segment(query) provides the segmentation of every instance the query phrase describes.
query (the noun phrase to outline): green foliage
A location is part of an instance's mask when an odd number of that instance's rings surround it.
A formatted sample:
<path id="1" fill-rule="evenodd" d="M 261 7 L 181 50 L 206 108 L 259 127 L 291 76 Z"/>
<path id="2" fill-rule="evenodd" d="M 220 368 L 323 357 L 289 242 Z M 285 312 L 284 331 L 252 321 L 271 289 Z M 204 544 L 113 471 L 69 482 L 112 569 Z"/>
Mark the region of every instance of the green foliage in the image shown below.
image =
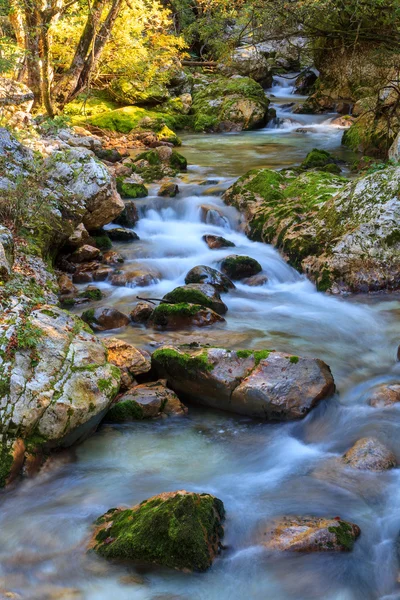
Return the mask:
<path id="1" fill-rule="evenodd" d="M 28 321 L 22 321 L 16 329 L 17 346 L 19 350 L 34 349 L 38 345 L 40 341 L 43 336 L 43 331 L 38 327 L 34 325 Z"/>

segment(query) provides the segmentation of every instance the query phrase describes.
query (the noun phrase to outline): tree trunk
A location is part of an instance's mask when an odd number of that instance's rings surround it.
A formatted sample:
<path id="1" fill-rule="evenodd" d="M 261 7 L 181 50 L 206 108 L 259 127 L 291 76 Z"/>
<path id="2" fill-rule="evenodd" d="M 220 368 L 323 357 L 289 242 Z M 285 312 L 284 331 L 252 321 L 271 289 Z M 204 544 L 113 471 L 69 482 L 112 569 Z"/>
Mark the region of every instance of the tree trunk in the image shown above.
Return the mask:
<path id="1" fill-rule="evenodd" d="M 76 87 L 86 60 L 89 51 L 92 46 L 95 35 L 100 22 L 102 12 L 106 4 L 106 0 L 94 0 L 94 4 L 90 11 L 73 59 L 70 67 L 67 72 L 58 83 L 54 91 L 54 94 L 59 104 L 63 106 L 67 103 Z"/>
<path id="2" fill-rule="evenodd" d="M 39 11 L 35 8 L 34 4 L 28 0 L 24 2 L 25 9 L 26 39 L 25 43 L 27 55 L 26 60 L 28 79 L 28 86 L 34 94 L 34 106 L 37 107 L 43 105 L 42 84 L 41 59 L 41 50 L 40 35 L 41 27 Z"/>

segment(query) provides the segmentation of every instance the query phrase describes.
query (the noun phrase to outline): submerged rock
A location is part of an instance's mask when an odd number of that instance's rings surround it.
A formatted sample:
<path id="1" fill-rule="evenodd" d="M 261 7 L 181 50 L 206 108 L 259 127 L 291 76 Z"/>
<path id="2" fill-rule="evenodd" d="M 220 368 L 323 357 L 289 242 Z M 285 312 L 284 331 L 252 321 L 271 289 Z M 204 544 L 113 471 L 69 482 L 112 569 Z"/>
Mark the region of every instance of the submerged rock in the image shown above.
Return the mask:
<path id="1" fill-rule="evenodd" d="M 206 327 L 216 323 L 226 321 L 223 317 L 209 308 L 196 304 L 184 302 L 173 304 L 167 304 L 163 303 L 158 305 L 153 311 L 147 324 L 157 329 L 179 329 L 189 327 Z"/>
<path id="2" fill-rule="evenodd" d="M 141 301 L 136 304 L 130 314 L 131 320 L 136 323 L 146 323 L 149 319 L 154 309 L 154 305 L 144 301 Z"/>
<path id="3" fill-rule="evenodd" d="M 130 229 L 123 227 L 116 227 L 118 228 L 107 229 L 107 234 L 110 239 L 114 241 L 122 241 L 120 242 L 129 241 L 135 241 L 139 240 L 139 236 L 135 232 Z"/>
<path id="4" fill-rule="evenodd" d="M 161 380 L 159 381 L 133 386 L 111 407 L 106 417 L 107 421 L 119 423 L 128 421 L 155 418 L 162 415 L 169 416 L 182 416 L 187 413 L 187 409 L 180 401 L 177 395 L 171 390 L 166 387 L 165 381 Z"/>
<path id="5" fill-rule="evenodd" d="M 226 247 L 234 247 L 235 245 L 234 243 L 220 236 L 212 235 L 204 235 L 203 238 L 202 238 L 210 249 L 218 249 Z"/>
<path id="6" fill-rule="evenodd" d="M 163 183 L 160 187 L 157 195 L 160 197 L 174 197 L 179 193 L 179 189 L 178 185 L 172 182 Z"/>
<path id="7" fill-rule="evenodd" d="M 166 294 L 163 299 L 164 300 L 170 303 L 189 303 L 198 304 L 204 307 L 210 308 L 222 316 L 229 310 L 222 300 L 218 292 L 212 285 L 206 284 L 189 284 L 184 286 L 181 286 Z"/>
<path id="8" fill-rule="evenodd" d="M 138 349 L 132 345 L 124 341 L 117 338 L 106 338 L 101 339 L 108 351 L 108 361 L 119 368 L 121 372 L 121 389 L 128 389 L 134 382 L 136 377 L 149 372 L 151 367 L 150 355 L 146 351 Z"/>
<path id="9" fill-rule="evenodd" d="M 223 504 L 220 500 L 209 494 L 199 494 L 182 490 L 174 492 L 163 493 L 144 501 L 130 509 L 111 509 L 96 521 L 96 527 L 90 546 L 95 552 L 108 559 L 131 560 L 143 561 L 182 570 L 199 571 L 207 570 L 220 550 L 221 542 L 224 533 L 222 525 L 225 513 Z"/>
<path id="10" fill-rule="evenodd" d="M 229 255 L 221 261 L 221 269 L 223 273 L 233 280 L 241 280 L 256 275 L 262 271 L 261 265 L 254 259 L 248 256 L 234 255 Z"/>
<path id="11" fill-rule="evenodd" d="M 98 425 L 118 391 L 120 382 L 120 371 L 108 362 L 105 348 L 80 319 L 54 306 L 44 306 L 27 315 L 14 310 L 2 317 L 0 324 L 0 338 L 1 352 L 0 365 L 1 379 L 0 410 L 1 454 L 0 485 L 4 485 L 11 467 L 10 455 L 14 440 L 20 438 L 32 452 L 36 449 L 68 446 L 85 437 Z"/>
<path id="12" fill-rule="evenodd" d="M 289 516 L 283 517 L 273 522 L 268 530 L 263 533 L 262 544 L 271 550 L 285 551 L 306 552 L 347 551 L 351 551 L 357 538 L 360 536 L 360 528 L 355 524 L 342 520 L 338 517 L 332 518 L 325 518 L 301 516 Z"/>
<path id="13" fill-rule="evenodd" d="M 84 311 L 81 317 L 94 331 L 102 331 L 116 329 L 128 325 L 130 320 L 128 316 L 116 309 L 103 307 L 105 308 L 91 309 Z"/>
<path id="14" fill-rule="evenodd" d="M 152 356 L 152 365 L 159 376 L 167 379 L 170 386 L 180 395 L 201 404 L 228 411 L 268 420 L 289 420 L 302 418 L 321 400 L 328 397 L 334 393 L 334 381 L 328 366 L 322 360 L 302 358 L 268 350 L 253 351 L 247 350 L 232 351 L 221 348 L 203 348 L 196 350 L 187 350 L 166 347 L 155 351 Z"/>
<path id="15" fill-rule="evenodd" d="M 370 405 L 376 408 L 382 408 L 391 406 L 396 403 L 400 402 L 400 383 L 394 383 L 392 384 L 384 384 L 380 385 L 373 390 L 370 394 L 368 400 Z"/>
<path id="16" fill-rule="evenodd" d="M 355 443 L 354 446 L 347 451 L 342 458 L 342 460 L 345 464 L 357 469 L 375 471 L 381 471 L 396 467 L 397 463 L 395 455 L 383 444 L 375 438 L 362 438 Z"/>
<path id="17" fill-rule="evenodd" d="M 225 275 L 215 269 L 203 265 L 192 268 L 185 277 L 185 284 L 208 284 L 212 286 L 220 292 L 227 292 L 231 289 L 235 289 L 235 286 L 231 280 Z"/>

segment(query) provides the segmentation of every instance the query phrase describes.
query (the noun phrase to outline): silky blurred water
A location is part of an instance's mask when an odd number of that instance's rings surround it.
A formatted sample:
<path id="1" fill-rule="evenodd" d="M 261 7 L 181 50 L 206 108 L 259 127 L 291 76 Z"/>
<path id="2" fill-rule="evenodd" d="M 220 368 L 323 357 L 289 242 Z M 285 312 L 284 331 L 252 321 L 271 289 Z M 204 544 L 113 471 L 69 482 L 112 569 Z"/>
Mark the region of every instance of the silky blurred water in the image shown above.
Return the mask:
<path id="1" fill-rule="evenodd" d="M 138 202 L 141 217 L 135 230 L 141 241 L 115 245 L 125 258 L 122 270 L 140 269 L 153 273 L 154 283 L 144 288 L 113 287 L 107 283 L 99 284 L 106 296 L 103 304 L 129 312 L 139 296 L 158 298 L 184 282 L 185 274 L 196 265 L 218 266 L 219 261 L 231 252 L 252 256 L 260 262 L 269 282 L 257 288 L 238 283 L 236 290 L 222 296 L 229 309 L 225 323 L 212 328 L 174 332 L 157 332 L 136 325 L 114 334 L 149 351 L 161 343 L 194 341 L 235 348 L 272 348 L 299 355 L 318 357 L 330 364 L 340 393 L 323 402 L 300 423 L 268 424 L 190 405 L 187 418 L 104 426 L 80 447 L 55 456 L 38 476 L 2 493 L 0 563 L 0 595 L 6 589 L 30 600 L 52 598 L 96 600 L 320 600 L 384 600 L 400 598 L 395 544 L 400 530 L 400 470 L 377 474 L 347 469 L 336 459 L 359 438 L 371 434 L 387 444 L 400 460 L 400 408 L 373 409 L 366 402 L 368 391 L 379 383 L 400 380 L 400 364 L 395 361 L 400 335 L 400 296 L 392 295 L 338 298 L 316 292 L 314 285 L 286 264 L 271 246 L 249 241 L 242 232 L 240 214 L 223 204 L 220 196 L 238 175 L 255 166 L 279 167 L 299 163 L 313 146 L 327 148 L 341 158 L 346 155 L 340 145 L 341 131 L 330 124 L 331 118 L 287 114 L 298 123 L 241 134 L 184 136 L 183 151 L 191 164 L 187 174 L 178 181 L 181 192 L 175 199 L 157 198 L 158 185 L 151 186 L 149 197 Z M 109 564 L 84 552 L 94 519 L 113 506 L 131 506 L 156 493 L 179 489 L 211 493 L 222 499 L 227 512 L 225 550 L 206 574 L 190 574 L 145 566 Z M 267 553 L 258 543 L 258 531 L 271 517 L 285 514 L 340 516 L 358 524 L 363 532 L 352 553 L 296 555 Z M 221 235 L 234 242 L 236 249 L 209 250 L 201 237 L 207 233 Z M 277 102 L 295 101 L 286 82 L 279 80 L 272 91 Z M 307 134 L 295 131 L 306 124 L 312 128 Z M 205 223 L 203 205 L 213 209 Z M 278 107 L 278 119 L 288 110 Z"/>

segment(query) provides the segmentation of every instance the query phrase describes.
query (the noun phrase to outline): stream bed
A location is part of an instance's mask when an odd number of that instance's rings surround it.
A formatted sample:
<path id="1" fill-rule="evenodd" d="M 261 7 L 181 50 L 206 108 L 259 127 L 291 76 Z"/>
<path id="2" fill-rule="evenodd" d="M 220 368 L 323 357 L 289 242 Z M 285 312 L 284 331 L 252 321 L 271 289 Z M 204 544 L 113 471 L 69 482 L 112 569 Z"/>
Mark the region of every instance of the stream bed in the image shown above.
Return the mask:
<path id="1" fill-rule="evenodd" d="M 238 600 L 394 600 L 400 598 L 396 544 L 400 529 L 400 468 L 380 474 L 346 469 L 335 460 L 359 438 L 373 435 L 389 446 L 400 460 L 400 407 L 377 409 L 366 404 L 367 391 L 378 383 L 400 380 L 400 363 L 395 362 L 400 336 L 400 295 L 390 294 L 340 298 L 317 293 L 313 284 L 289 266 L 271 246 L 249 241 L 242 232 L 240 215 L 221 201 L 221 194 L 239 176 L 254 167 L 280 168 L 300 163 L 313 147 L 325 148 L 340 158 L 349 158 L 348 151 L 340 146 L 342 130 L 330 124 L 335 115 L 296 115 L 283 105 L 303 99 L 292 95 L 289 83 L 279 78 L 271 90 L 279 121 L 260 131 L 221 135 L 184 134 L 182 151 L 190 165 L 187 173 L 177 180 L 181 193 L 175 198 L 157 198 L 157 185 L 151 186 L 149 197 L 137 202 L 141 217 L 136 228 L 140 242 L 114 244 L 126 259 L 122 269 L 140 269 L 153 274 L 153 283 L 145 288 L 114 287 L 102 282 L 103 303 L 129 313 L 138 296 L 159 298 L 184 282 L 185 274 L 196 265 L 214 266 L 233 249 L 210 250 L 202 240 L 203 234 L 219 234 L 235 243 L 234 253 L 252 256 L 260 262 L 269 282 L 257 288 L 238 283 L 236 290 L 222 297 L 228 308 L 225 324 L 198 330 L 162 332 L 131 326 L 114 334 L 150 352 L 161 344 L 197 342 L 233 348 L 274 349 L 321 359 L 330 364 L 339 393 L 313 410 L 304 420 L 293 423 L 262 423 L 242 417 L 190 405 L 187 418 L 104 426 L 76 449 L 56 455 L 37 476 L 3 493 L 0 515 L 0 590 L 10 590 L 29 600 Z M 113 564 L 84 552 L 93 521 L 111 507 L 121 505 L 131 506 L 154 494 L 181 489 L 211 493 L 223 500 L 226 509 L 225 550 L 206 574 L 190 574 L 146 566 Z M 256 542 L 258 528 L 272 517 L 287 514 L 338 516 L 358 524 L 362 533 L 352 553 L 269 554 Z"/>

